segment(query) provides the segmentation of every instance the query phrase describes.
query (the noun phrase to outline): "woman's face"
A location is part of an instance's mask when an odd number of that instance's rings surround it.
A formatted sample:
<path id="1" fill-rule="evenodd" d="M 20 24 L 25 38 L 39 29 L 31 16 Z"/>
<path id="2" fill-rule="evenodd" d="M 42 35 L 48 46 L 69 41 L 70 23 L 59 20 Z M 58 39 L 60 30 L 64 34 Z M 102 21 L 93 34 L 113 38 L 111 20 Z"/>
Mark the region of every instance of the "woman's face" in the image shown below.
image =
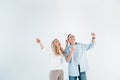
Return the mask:
<path id="1" fill-rule="evenodd" d="M 71 34 L 68 36 L 68 42 L 71 44 L 75 44 L 75 36 Z"/>
<path id="2" fill-rule="evenodd" d="M 61 45 L 58 39 L 55 39 L 53 43 L 55 46 L 60 47 Z"/>

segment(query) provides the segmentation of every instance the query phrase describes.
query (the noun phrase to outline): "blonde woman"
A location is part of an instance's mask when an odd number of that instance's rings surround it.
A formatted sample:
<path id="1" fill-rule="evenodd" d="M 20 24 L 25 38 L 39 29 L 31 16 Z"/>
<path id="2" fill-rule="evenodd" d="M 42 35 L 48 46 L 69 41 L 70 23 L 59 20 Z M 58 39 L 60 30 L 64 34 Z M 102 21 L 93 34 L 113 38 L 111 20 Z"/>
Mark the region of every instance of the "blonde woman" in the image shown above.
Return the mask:
<path id="1" fill-rule="evenodd" d="M 36 41 L 40 46 L 43 52 L 45 52 L 45 53 L 50 55 L 50 71 L 51 69 L 50 73 L 49 80 L 63 80 L 64 75 L 63 77 L 64 74 L 63 69 L 63 63 L 64 51 L 61 46 L 61 45 L 58 39 L 54 39 L 51 44 L 52 51 L 49 51 L 44 47 L 39 38 L 37 38 Z"/>

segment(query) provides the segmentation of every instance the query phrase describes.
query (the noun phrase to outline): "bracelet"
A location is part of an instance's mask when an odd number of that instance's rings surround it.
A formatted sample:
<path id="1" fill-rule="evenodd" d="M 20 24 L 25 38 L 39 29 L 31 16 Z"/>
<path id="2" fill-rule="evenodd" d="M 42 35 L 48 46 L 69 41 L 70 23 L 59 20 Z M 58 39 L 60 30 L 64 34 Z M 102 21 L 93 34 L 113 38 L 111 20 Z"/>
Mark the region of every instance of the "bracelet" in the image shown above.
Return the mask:
<path id="1" fill-rule="evenodd" d="M 97 39 L 94 37 L 92 37 L 92 39 Z"/>

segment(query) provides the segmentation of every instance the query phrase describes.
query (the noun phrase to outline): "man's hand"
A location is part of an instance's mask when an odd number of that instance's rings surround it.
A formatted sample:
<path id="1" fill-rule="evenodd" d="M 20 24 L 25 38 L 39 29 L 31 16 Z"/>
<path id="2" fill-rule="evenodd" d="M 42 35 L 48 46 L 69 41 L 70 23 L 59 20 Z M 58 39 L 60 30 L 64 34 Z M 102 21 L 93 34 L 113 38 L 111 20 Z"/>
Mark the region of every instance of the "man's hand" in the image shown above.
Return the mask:
<path id="1" fill-rule="evenodd" d="M 95 38 L 95 33 L 91 33 L 92 39 L 92 43 L 95 44 L 96 40 L 95 42 L 96 36 Z"/>
<path id="2" fill-rule="evenodd" d="M 91 33 L 91 36 L 95 38 L 95 33 Z"/>

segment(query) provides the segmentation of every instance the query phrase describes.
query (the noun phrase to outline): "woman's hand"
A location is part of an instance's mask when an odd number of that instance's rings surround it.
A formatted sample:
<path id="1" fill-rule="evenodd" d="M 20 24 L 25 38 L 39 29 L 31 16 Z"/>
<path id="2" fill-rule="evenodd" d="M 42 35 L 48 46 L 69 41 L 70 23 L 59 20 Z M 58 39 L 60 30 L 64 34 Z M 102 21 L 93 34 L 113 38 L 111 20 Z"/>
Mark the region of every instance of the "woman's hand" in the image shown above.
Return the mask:
<path id="1" fill-rule="evenodd" d="M 42 50 L 44 47 L 39 38 L 36 38 L 36 44 L 37 42 L 40 46 Z"/>
<path id="2" fill-rule="evenodd" d="M 36 43 L 40 43 L 41 42 L 39 38 L 36 38 Z"/>

